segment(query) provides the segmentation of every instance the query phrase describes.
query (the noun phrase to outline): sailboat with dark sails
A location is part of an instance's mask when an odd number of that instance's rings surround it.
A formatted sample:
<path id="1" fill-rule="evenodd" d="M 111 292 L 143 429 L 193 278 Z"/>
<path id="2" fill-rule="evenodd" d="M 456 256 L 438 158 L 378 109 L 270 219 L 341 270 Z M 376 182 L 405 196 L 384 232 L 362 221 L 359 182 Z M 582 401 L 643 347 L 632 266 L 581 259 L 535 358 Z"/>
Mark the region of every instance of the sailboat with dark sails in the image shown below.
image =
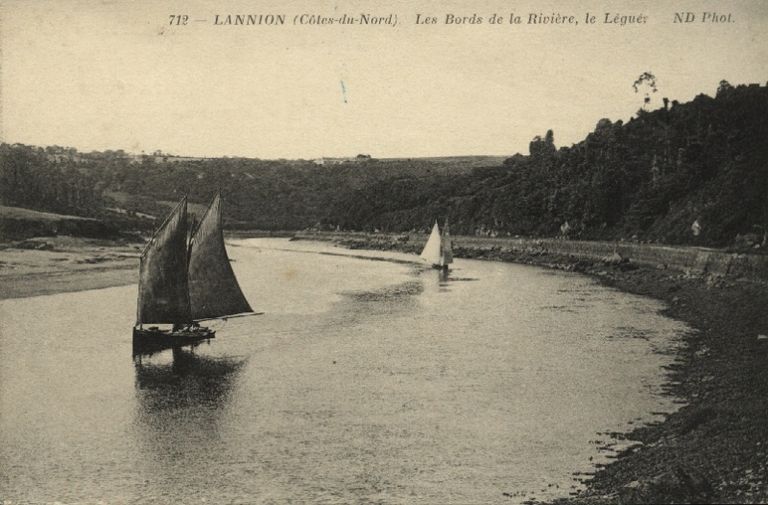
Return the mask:
<path id="1" fill-rule="evenodd" d="M 192 230 L 188 216 L 186 196 L 181 200 L 148 242 L 140 258 L 137 320 L 133 330 L 134 352 L 195 344 L 215 337 L 215 330 L 199 325 L 200 321 L 250 313 L 252 309 L 242 292 L 229 262 L 223 238 L 221 196 L 217 193 L 196 228 Z M 171 328 L 161 329 L 158 324 L 171 324 Z"/>

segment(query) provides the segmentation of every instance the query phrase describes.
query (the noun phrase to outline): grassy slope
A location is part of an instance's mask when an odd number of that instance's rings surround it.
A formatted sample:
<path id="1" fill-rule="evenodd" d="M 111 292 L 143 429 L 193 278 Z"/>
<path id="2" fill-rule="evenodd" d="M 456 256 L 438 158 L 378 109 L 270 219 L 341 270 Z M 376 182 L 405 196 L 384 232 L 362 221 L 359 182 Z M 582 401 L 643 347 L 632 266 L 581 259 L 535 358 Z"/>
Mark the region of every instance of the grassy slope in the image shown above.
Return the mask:
<path id="1" fill-rule="evenodd" d="M 0 205 L 0 219 L 18 219 L 36 221 L 44 221 L 73 220 L 95 221 L 95 219 L 76 216 L 38 211 L 17 207 L 13 207 Z"/>

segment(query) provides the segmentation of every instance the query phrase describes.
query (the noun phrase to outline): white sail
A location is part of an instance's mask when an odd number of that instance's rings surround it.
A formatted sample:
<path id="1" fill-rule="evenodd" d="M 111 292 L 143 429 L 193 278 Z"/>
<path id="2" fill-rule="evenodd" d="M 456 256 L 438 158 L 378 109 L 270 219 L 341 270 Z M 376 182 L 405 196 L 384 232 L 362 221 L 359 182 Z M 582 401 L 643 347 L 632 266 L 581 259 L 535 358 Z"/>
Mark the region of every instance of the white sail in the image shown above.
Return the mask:
<path id="1" fill-rule="evenodd" d="M 434 265 L 440 264 L 441 258 L 441 243 L 440 230 L 436 221 L 427 242 L 420 256 L 424 260 Z"/>
<path id="2" fill-rule="evenodd" d="M 449 233 L 448 221 L 446 217 L 446 221 L 443 229 L 442 238 L 442 245 L 440 266 L 444 266 L 453 263 L 452 242 Z"/>

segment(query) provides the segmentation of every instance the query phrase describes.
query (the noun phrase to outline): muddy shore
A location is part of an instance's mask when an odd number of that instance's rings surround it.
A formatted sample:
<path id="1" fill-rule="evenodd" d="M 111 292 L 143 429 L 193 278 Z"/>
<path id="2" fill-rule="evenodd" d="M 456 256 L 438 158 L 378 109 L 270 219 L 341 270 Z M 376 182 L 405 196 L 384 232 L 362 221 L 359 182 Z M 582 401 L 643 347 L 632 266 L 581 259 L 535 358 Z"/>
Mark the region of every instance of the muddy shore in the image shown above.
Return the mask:
<path id="1" fill-rule="evenodd" d="M 583 273 L 606 285 L 631 293 L 652 297 L 666 303 L 665 315 L 685 322 L 695 330 L 686 335 L 674 365 L 669 367 L 667 393 L 683 400 L 684 406 L 660 422 L 638 427 L 628 433 L 614 435 L 640 443 L 623 452 L 610 464 L 596 469 L 593 476 L 573 476 L 587 487 L 568 499 L 556 500 L 557 504 L 646 503 L 704 503 L 709 502 L 768 503 L 768 312 L 768 284 L 709 274 L 699 274 L 634 264 L 630 258 L 607 257 L 603 260 L 590 260 L 543 251 L 532 253 L 509 251 L 502 248 L 484 249 L 463 246 L 458 238 L 453 246 L 456 257 L 523 263 Z M 364 237 L 359 235 L 335 242 L 344 247 L 418 252 L 422 244 L 399 237 Z"/>
<path id="2" fill-rule="evenodd" d="M 142 244 L 124 240 L 95 239 L 66 236 L 37 238 L 0 244 L 0 299 L 28 297 L 109 287 L 136 283 L 138 260 Z"/>
<path id="3" fill-rule="evenodd" d="M 139 235 L 128 235 L 116 238 L 92 238 L 57 235 L 36 237 L 22 240 L 0 240 L 0 299 L 19 298 L 126 285 L 138 282 L 139 257 L 146 240 Z M 291 237 L 292 232 L 270 232 L 249 230 L 227 233 L 227 238 L 280 237 Z"/>

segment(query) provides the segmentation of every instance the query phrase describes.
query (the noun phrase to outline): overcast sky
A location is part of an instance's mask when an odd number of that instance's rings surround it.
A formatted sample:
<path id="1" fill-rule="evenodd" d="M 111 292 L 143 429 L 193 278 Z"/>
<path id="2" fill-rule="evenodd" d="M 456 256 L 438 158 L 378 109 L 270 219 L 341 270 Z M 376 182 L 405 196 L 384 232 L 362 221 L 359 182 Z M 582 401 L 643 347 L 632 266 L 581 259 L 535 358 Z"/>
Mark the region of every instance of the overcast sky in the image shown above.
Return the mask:
<path id="1" fill-rule="evenodd" d="M 553 128 L 557 146 L 579 142 L 602 117 L 627 120 L 642 104 L 642 95 L 633 91 L 632 82 L 645 70 L 658 76 L 657 104 L 663 96 L 685 102 L 702 92 L 712 96 L 721 78 L 733 84 L 768 81 L 768 1 L 652 2 L 629 1 L 543 2 L 362 2 L 218 1 L 214 2 L 2 0 L 1 134 L 4 141 L 41 145 L 68 145 L 83 150 L 123 149 L 132 152 L 161 150 L 186 155 L 305 158 L 367 154 L 377 157 L 527 153 L 529 139 Z M 294 14 L 336 16 L 345 13 L 398 14 L 398 26 L 292 26 Z M 487 17 L 494 12 L 508 17 L 511 11 L 522 16 L 525 24 L 528 12 L 575 14 L 579 26 L 488 25 Z M 286 26 L 213 26 L 214 14 L 286 14 Z M 672 24 L 674 11 L 732 13 L 733 23 Z M 602 24 L 605 12 L 648 15 L 647 24 L 623 27 Z M 447 13 L 483 16 L 480 26 L 447 26 L 442 23 Z M 168 26 L 170 13 L 208 21 L 182 27 Z M 438 26 L 415 26 L 417 13 L 439 17 Z M 584 21 L 585 12 L 595 13 L 599 23 L 588 26 Z"/>

